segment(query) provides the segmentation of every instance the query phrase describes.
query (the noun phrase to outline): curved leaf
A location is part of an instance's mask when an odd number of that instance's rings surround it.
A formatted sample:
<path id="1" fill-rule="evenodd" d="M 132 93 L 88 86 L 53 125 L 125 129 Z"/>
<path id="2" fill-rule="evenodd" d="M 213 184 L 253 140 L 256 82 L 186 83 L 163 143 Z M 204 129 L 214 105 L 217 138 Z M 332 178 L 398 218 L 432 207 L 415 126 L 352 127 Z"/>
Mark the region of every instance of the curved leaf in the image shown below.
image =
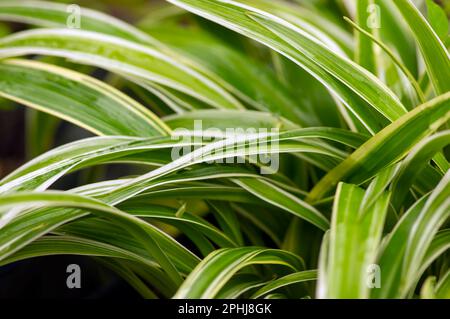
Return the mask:
<path id="1" fill-rule="evenodd" d="M 239 103 L 215 83 L 171 57 L 157 49 L 112 36 L 89 31 L 70 29 L 40 29 L 20 32 L 0 39 L 0 58 L 10 57 L 31 54 L 37 54 L 64 57 L 83 64 L 92 65 L 117 73 L 139 78 L 143 82 L 148 81 L 167 86 L 196 98 L 217 108 L 242 108 Z"/>
<path id="2" fill-rule="evenodd" d="M 0 96 L 53 115 L 69 121 L 98 135 L 153 136 L 170 134 L 170 130 L 160 119 L 142 105 L 106 84 L 89 76 L 66 69 L 34 61 L 20 60 L 8 60 L 0 63 Z"/>
<path id="3" fill-rule="evenodd" d="M 243 247 L 241 248 L 233 248 L 217 250 L 204 259 L 191 273 L 180 287 L 174 297 L 178 299 L 209 298 L 215 297 L 220 290 L 232 277 L 237 272 L 246 266 L 258 264 L 273 264 L 284 265 L 294 270 L 298 270 L 302 267 L 301 262 L 295 255 L 279 250 L 257 248 L 255 247 Z"/>

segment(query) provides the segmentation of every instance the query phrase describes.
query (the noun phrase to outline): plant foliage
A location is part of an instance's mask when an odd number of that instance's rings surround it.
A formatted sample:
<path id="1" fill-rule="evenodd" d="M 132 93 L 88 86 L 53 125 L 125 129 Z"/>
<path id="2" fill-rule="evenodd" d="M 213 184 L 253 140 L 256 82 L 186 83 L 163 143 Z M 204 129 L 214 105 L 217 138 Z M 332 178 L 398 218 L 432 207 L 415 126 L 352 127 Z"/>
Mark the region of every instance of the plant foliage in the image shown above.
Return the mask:
<path id="1" fill-rule="evenodd" d="M 91 256 L 120 275 L 145 298 L 450 298 L 450 229 L 450 166 L 448 159 L 450 104 L 450 61 L 447 47 L 448 25 L 441 7 L 427 0 L 428 11 L 409 0 L 371 0 L 327 2 L 252 0 L 170 0 L 157 10 L 151 7 L 144 18 L 134 26 L 100 12 L 82 8 L 79 28 L 68 28 L 66 5 L 46 1 L 0 1 L 0 21 L 23 23 L 31 28 L 0 37 L 0 96 L 27 107 L 34 116 L 29 124 L 31 149 L 41 154 L 0 180 L 0 266 L 39 256 L 66 254 Z M 100 176 L 60 191 L 54 185 L 69 174 L 122 164 L 134 170 L 117 177 Z M 61 119 L 95 135 L 47 150 L 47 139 L 55 135 Z M 278 135 L 254 134 L 237 153 L 228 149 L 236 141 L 223 134 L 227 128 L 280 129 Z M 280 155 L 280 168 L 272 174 L 260 174 L 263 164 L 227 160 L 270 153 Z M 211 133 L 210 128 L 216 128 L 216 135 L 208 140 L 186 139 L 191 152 L 174 160 L 173 151 L 183 137 Z M 263 150 L 257 145 L 268 140 L 277 142 L 278 149 Z M 202 133 L 195 128 L 197 120 L 202 120 Z"/>

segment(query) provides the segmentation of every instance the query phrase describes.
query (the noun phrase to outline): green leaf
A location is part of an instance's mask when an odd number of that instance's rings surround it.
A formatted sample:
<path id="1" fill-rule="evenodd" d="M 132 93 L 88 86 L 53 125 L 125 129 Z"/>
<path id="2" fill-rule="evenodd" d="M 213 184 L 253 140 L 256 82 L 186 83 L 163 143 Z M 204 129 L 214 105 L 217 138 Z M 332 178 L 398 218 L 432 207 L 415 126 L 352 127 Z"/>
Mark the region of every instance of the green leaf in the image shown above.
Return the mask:
<path id="1" fill-rule="evenodd" d="M 281 208 L 297 216 L 310 222 L 323 230 L 327 230 L 329 226 L 329 221 L 318 211 L 313 207 L 291 194 L 264 180 L 242 178 L 238 180 L 234 180 L 234 182 L 263 200 Z"/>
<path id="2" fill-rule="evenodd" d="M 437 283 L 436 276 L 429 276 L 422 285 L 420 295 L 422 299 L 450 299 L 450 271 L 448 270 Z"/>
<path id="3" fill-rule="evenodd" d="M 308 112 L 306 105 L 296 99 L 289 86 L 277 80 L 271 69 L 263 63 L 254 59 L 233 47 L 229 43 L 225 42 L 217 36 L 213 36 L 209 31 L 191 26 L 180 26 L 182 18 L 170 24 L 164 24 L 147 28 L 149 33 L 156 37 L 162 42 L 170 46 L 191 62 L 193 68 L 204 74 L 220 84 L 252 108 L 262 111 L 272 112 L 273 114 L 282 116 L 302 125 L 319 125 L 321 119 Z"/>
<path id="4" fill-rule="evenodd" d="M 375 263 L 389 201 L 389 194 L 383 194 L 369 207 L 365 205 L 365 191 L 351 184 L 340 183 L 338 186 L 333 207 L 331 230 L 330 231 L 328 254 L 326 264 L 322 265 L 326 268 L 326 278 L 325 286 L 320 291 L 319 298 L 365 298 L 369 297 L 368 274 L 369 267 Z"/>
<path id="5" fill-rule="evenodd" d="M 393 206 L 398 209 L 402 204 L 410 188 L 419 175 L 423 170 L 432 157 L 450 143 L 450 131 L 446 130 L 435 134 L 425 139 L 416 145 L 407 157 L 403 160 L 399 170 L 394 179 L 392 184 L 392 188 L 394 191 L 392 201 Z"/>
<path id="6" fill-rule="evenodd" d="M 71 122 L 92 132 L 97 135 L 114 135 L 147 136 L 166 135 L 171 131 L 162 121 L 146 108 L 107 84 L 86 75 L 51 65 L 33 61 L 21 60 L 8 60 L 0 63 L 0 96 L 7 98 L 19 103 L 53 115 Z"/>
<path id="7" fill-rule="evenodd" d="M 213 225 L 201 218 L 193 214 L 186 212 L 184 212 L 182 216 L 177 216 L 177 210 L 162 206 L 147 204 L 137 205 L 139 204 L 124 203 L 118 207 L 124 211 L 138 217 L 159 220 L 175 226 L 182 225 L 191 225 L 196 232 L 202 233 L 208 237 L 221 247 L 232 247 L 237 245 L 234 242 Z"/>
<path id="8" fill-rule="evenodd" d="M 433 239 L 428 248 L 424 258 L 423 259 L 419 273 L 424 273 L 426 270 L 435 260 L 449 249 L 450 249 L 450 229 L 445 229 L 440 231 L 439 231 Z"/>
<path id="9" fill-rule="evenodd" d="M 249 291 L 259 287 L 264 284 L 258 276 L 254 274 L 244 273 L 234 275 L 234 277 L 230 279 L 216 296 L 215 299 L 235 299 L 239 297 Z"/>
<path id="10" fill-rule="evenodd" d="M 435 299 L 435 293 L 436 277 L 428 277 L 423 284 L 421 288 L 420 295 L 421 299 Z"/>
<path id="11" fill-rule="evenodd" d="M 4 265 L 25 259 L 43 256 L 58 255 L 70 255 L 101 256 L 111 258 L 117 258 L 133 260 L 143 264 L 147 267 L 158 267 L 158 264 L 153 260 L 149 258 L 144 258 L 127 250 L 123 249 L 104 243 L 82 238 L 70 236 L 43 236 L 28 245 L 11 256 L 1 261 L 0 264 Z"/>
<path id="12" fill-rule="evenodd" d="M 386 241 L 380 251 L 380 256 L 378 259 L 378 264 L 383 271 L 382 280 L 383 289 L 373 289 L 371 293 L 371 298 L 393 298 L 396 296 L 400 297 L 398 291 L 402 273 L 402 261 L 406 247 L 407 239 L 413 225 L 425 203 L 428 196 L 424 196 L 419 200 L 405 213 L 385 240 Z"/>
<path id="13" fill-rule="evenodd" d="M 428 22 L 413 0 L 308 1 L 236 0 L 170 0 L 165 4 L 142 3 L 126 17 L 132 22 L 144 14 L 145 21 L 135 26 L 99 12 L 81 7 L 79 27 L 75 25 L 77 6 L 42 1 L 0 0 L 0 21 L 21 23 L 20 33 L 8 27 L 0 42 L 0 98 L 8 103 L 28 105 L 26 127 L 28 147 L 35 155 L 46 151 L 0 180 L 0 266 L 35 257 L 65 254 L 86 255 L 115 272 L 145 298 L 215 298 L 417 298 L 444 298 L 449 292 L 448 250 L 450 246 L 448 132 L 450 115 L 449 56 L 445 46 L 447 21 L 438 7 L 428 0 Z M 53 145 L 78 138 L 62 126 L 55 131 L 61 118 L 102 137 L 79 140 L 47 151 Z M 1 145 L 14 142 L 17 113 L 4 109 L 0 121 L 6 124 Z M 10 171 L 10 152 L 0 162 L 0 175 Z M 28 55 L 30 60 L 8 59 Z M 53 29 L 25 30 L 35 26 Z M 65 191 L 45 191 L 53 187 Z"/>
<path id="14" fill-rule="evenodd" d="M 411 285 L 417 280 L 417 270 L 420 269 L 421 262 L 425 256 L 426 252 L 439 228 L 447 221 L 450 216 L 450 169 L 433 191 L 420 213 L 411 230 L 408 241 L 403 262 L 403 279 L 400 288 L 400 293 L 405 294 L 411 289 Z"/>
<path id="15" fill-rule="evenodd" d="M 152 234 L 160 232 L 156 228 L 134 217 L 99 201 L 78 195 L 60 192 L 43 192 L 39 193 L 18 193 L 2 196 L 2 201 L 0 205 L 0 211 L 13 208 L 15 209 L 2 215 L 0 221 L 3 225 L 13 218 L 20 212 L 19 209 L 25 209 L 33 206 L 58 207 L 66 207 L 87 210 L 101 217 L 105 217 L 113 220 L 123 227 L 139 240 L 151 255 L 155 257 L 174 282 L 178 283 L 182 281 L 181 276 L 166 255 L 159 246 L 157 238 Z"/>
<path id="16" fill-rule="evenodd" d="M 0 3 L 0 20 L 27 23 L 37 25 L 44 27 L 68 27 L 70 22 L 71 13 L 78 13 L 68 5 L 53 2 L 41 1 L 18 0 L 10 1 L 5 0 Z M 97 11 L 86 8 L 80 8 L 80 27 L 84 30 L 99 32 L 127 39 L 151 44 L 155 44 L 158 42 L 148 35 L 121 20 Z"/>
<path id="17" fill-rule="evenodd" d="M 156 262 L 153 256 L 146 250 L 144 245 L 137 240 L 128 232 L 121 227 L 110 221 L 67 209 L 63 210 L 49 209 L 44 209 L 30 213 L 30 218 L 19 218 L 11 223 L 11 226 L 7 225 L 4 230 L 11 229 L 19 234 L 23 234 L 23 225 L 29 225 L 34 226 L 40 222 L 45 225 L 39 231 L 44 232 L 87 239 L 113 246 L 127 251 L 142 258 Z M 186 275 L 198 264 L 199 258 L 186 248 L 170 237 L 163 232 L 159 231 L 154 233 L 161 248 L 167 255 L 181 274 Z M 34 238 L 39 237 L 39 234 L 30 231 L 25 235 Z M 158 276 L 162 279 L 168 276 L 162 270 Z M 175 288 L 176 286 L 172 281 L 170 287 Z M 18 241 L 13 244 L 24 244 Z M 55 219 L 59 224 L 55 226 Z M 172 280 L 168 278 L 166 284 Z"/>
<path id="18" fill-rule="evenodd" d="M 376 56 L 373 44 L 371 40 L 361 34 L 356 34 L 356 38 L 357 44 L 355 55 L 355 60 L 358 64 L 366 69 L 372 73 L 376 75 L 377 73 L 377 65 Z M 370 17 L 368 7 L 374 2 L 371 0 L 360 0 L 356 2 L 356 20 L 357 24 L 361 25 L 364 30 L 369 33 L 372 33 L 373 29 L 369 27 L 367 22 L 369 17 Z"/>
<path id="19" fill-rule="evenodd" d="M 315 37 L 331 48 L 337 51 L 344 51 L 342 54 L 350 53 L 354 44 L 350 34 L 338 22 L 333 20 L 325 13 L 318 10 L 313 10 L 305 6 L 299 6 L 289 2 L 283 1 L 259 0 L 238 0 L 242 3 L 264 11 L 269 12 L 284 19 L 301 28 Z"/>
<path id="20" fill-rule="evenodd" d="M 3 179 L 0 183 L 0 192 L 8 192 L 16 190 L 45 189 L 62 176 L 77 169 L 96 164 L 104 163 L 122 156 L 128 156 L 132 154 L 139 154 L 146 150 L 170 148 L 177 144 L 169 138 L 152 138 L 145 140 L 128 137 L 101 137 L 99 138 L 91 138 L 75 142 L 65 145 L 43 154 L 18 169 Z M 152 157 L 147 153 L 145 159 L 152 162 Z"/>
<path id="21" fill-rule="evenodd" d="M 116 73 L 139 78 L 143 82 L 154 82 L 169 87 L 198 99 L 217 108 L 242 108 L 239 103 L 223 89 L 212 81 L 206 78 L 191 68 L 182 64 L 174 58 L 165 54 L 161 50 L 112 36 L 89 31 L 70 29 L 39 29 L 26 31 L 2 38 L 0 42 L 0 57 L 4 58 L 30 54 L 38 54 L 62 57 L 69 59 L 78 63 L 96 66 Z"/>
<path id="22" fill-rule="evenodd" d="M 251 17 L 288 43 L 294 48 L 315 62 L 321 67 L 356 93 L 375 108 L 379 112 L 391 121 L 395 120 L 406 112 L 405 108 L 394 94 L 380 81 L 373 75 L 349 60 L 344 59 L 325 48 L 311 39 L 299 29 L 270 17 L 259 14 L 252 13 Z"/>
<path id="23" fill-rule="evenodd" d="M 450 297 L 450 271 L 447 271 L 445 274 L 439 281 L 436 288 L 436 297 L 440 299 L 449 299 Z"/>
<path id="24" fill-rule="evenodd" d="M 309 200 L 313 200 L 321 198 L 333 188 L 339 181 L 344 180 L 354 183 L 361 183 L 373 176 L 381 169 L 399 160 L 403 157 L 419 142 L 424 138 L 436 131 L 439 127 L 447 122 L 450 118 L 450 92 L 438 97 L 427 103 L 419 106 L 388 126 L 365 143 L 341 163 L 322 178 L 320 182 L 315 185 L 309 195 Z"/>
<path id="25" fill-rule="evenodd" d="M 190 130 L 203 130 L 206 135 L 208 128 L 215 128 L 224 131 L 228 128 L 232 127 L 245 129 L 250 128 L 266 129 L 279 128 L 282 130 L 298 129 L 298 126 L 287 119 L 281 118 L 271 113 L 247 110 L 238 111 L 234 110 L 223 110 L 219 113 L 214 110 L 197 110 L 180 114 L 171 115 L 164 118 L 165 123 L 175 130 L 178 128 Z"/>
<path id="26" fill-rule="evenodd" d="M 205 162 L 211 159 L 221 159 L 233 156 L 247 156 L 263 153 L 261 145 L 267 138 L 268 134 L 254 137 L 249 145 L 242 144 L 234 136 L 230 136 L 226 141 L 220 141 L 215 144 L 196 151 L 199 155 L 195 158 L 194 153 L 185 155 L 182 160 L 183 165 L 173 167 L 170 162 L 173 156 L 168 152 L 181 147 L 201 144 L 188 132 L 188 141 L 171 138 L 158 138 L 142 139 L 122 137 L 105 137 L 88 139 L 66 145 L 42 155 L 15 171 L 0 182 L 0 192 L 8 192 L 14 190 L 45 189 L 64 175 L 78 169 L 113 161 L 120 162 L 126 162 L 131 160 L 135 162 L 151 164 L 168 164 L 163 170 L 172 169 L 178 170 L 201 162 Z M 312 139 L 321 137 L 355 147 L 360 144 L 363 137 L 334 129 L 302 129 L 300 130 L 283 132 L 280 136 L 272 135 L 267 143 L 274 143 L 274 147 L 268 147 L 265 153 L 296 152 L 305 152 L 307 159 L 310 152 L 339 158 L 343 158 L 345 153 L 322 143 L 315 143 Z M 238 147 L 237 151 L 229 146 L 234 144 Z M 246 135 L 243 142 L 252 136 Z M 279 143 L 277 147 L 275 143 Z"/>
<path id="27" fill-rule="evenodd" d="M 444 44 L 448 36 L 449 24 L 447 16 L 444 10 L 437 4 L 431 0 L 427 0 L 428 18 L 430 24 L 435 32 Z"/>
<path id="28" fill-rule="evenodd" d="M 180 287 L 174 297 L 178 299 L 213 298 L 218 294 L 220 290 L 233 276 L 236 272 L 249 265 L 266 264 L 283 265 L 295 270 L 302 268 L 301 261 L 298 257 L 285 251 L 270 249 L 265 249 L 254 247 L 242 247 L 240 248 L 233 248 L 217 250 L 205 258 L 191 273 Z"/>
<path id="29" fill-rule="evenodd" d="M 263 12 L 237 2 L 228 2 L 220 1 L 212 2 L 204 0 L 169 0 L 171 2 L 197 14 L 214 21 L 260 42 L 285 56 L 303 68 L 317 79 L 331 92 L 337 95 L 342 101 L 370 132 L 374 133 L 380 129 L 380 125 L 383 121 L 382 116 L 366 105 L 364 99 L 384 113 L 401 115 L 404 108 L 392 92 L 383 85 L 379 80 L 357 65 L 335 54 L 317 40 L 285 21 Z M 288 37 L 281 38 L 264 27 L 264 22 L 267 27 L 281 28 L 283 33 L 288 33 Z M 370 83 L 370 88 L 367 86 L 361 87 L 362 83 L 348 78 L 354 73 L 360 75 L 366 84 Z M 300 40 L 309 46 L 302 50 L 296 42 Z M 345 66 L 342 71 L 334 62 L 341 61 Z M 346 86 L 347 80 L 351 81 L 350 87 Z M 345 77 L 335 78 L 337 73 Z M 385 103 L 378 104 L 381 100 Z"/>
<path id="30" fill-rule="evenodd" d="M 381 41 L 382 39 L 393 51 L 398 53 L 399 57 L 411 73 L 416 77 L 418 77 L 419 70 L 419 58 L 417 52 L 417 46 L 407 24 L 402 17 L 399 11 L 393 1 L 378 0 L 374 0 L 374 4 L 378 6 L 371 13 L 374 19 L 379 19 L 380 25 L 380 28 L 376 30 L 379 32 Z"/>
<path id="31" fill-rule="evenodd" d="M 438 237 L 435 237 L 441 227 L 449 217 L 449 184 L 450 171 L 443 178 L 439 184 L 432 193 L 423 197 L 413 205 L 397 224 L 389 236 L 383 250 L 380 255 L 379 265 L 384 271 L 383 282 L 384 288 L 372 292 L 373 297 L 378 298 L 402 298 L 406 297 L 417 282 L 425 269 L 436 257 L 446 249 L 447 245 L 446 241 L 448 236 L 446 232 Z M 435 242 L 432 241 L 436 238 Z"/>
<path id="32" fill-rule="evenodd" d="M 303 271 L 287 275 L 278 279 L 273 280 L 256 291 L 252 296 L 252 298 L 258 298 L 275 290 L 286 286 L 307 281 L 316 280 L 317 276 L 317 270 L 306 270 L 308 271 Z"/>
<path id="33" fill-rule="evenodd" d="M 377 44 L 392 60 L 395 64 L 402 72 L 406 76 L 413 87 L 420 102 L 424 103 L 426 102 L 425 95 L 422 90 L 419 84 L 413 75 L 409 70 L 390 48 L 382 42 L 360 26 L 356 24 L 346 17 L 343 18 L 348 22 L 358 31 L 370 39 L 363 41 L 365 43 L 370 40 Z M 367 61 L 366 63 L 369 65 L 373 62 Z M 364 44 L 365 48 L 368 44 Z M 365 49 L 359 49 L 363 51 Z M 359 55 L 363 55 L 362 53 Z"/>
<path id="34" fill-rule="evenodd" d="M 403 18 L 409 26 L 418 43 L 427 67 L 427 71 L 435 90 L 438 95 L 446 93 L 450 91 L 450 81 L 447 80 L 450 78 L 450 57 L 446 48 L 427 21 L 410 0 L 395 0 L 393 1 L 401 13 Z"/>

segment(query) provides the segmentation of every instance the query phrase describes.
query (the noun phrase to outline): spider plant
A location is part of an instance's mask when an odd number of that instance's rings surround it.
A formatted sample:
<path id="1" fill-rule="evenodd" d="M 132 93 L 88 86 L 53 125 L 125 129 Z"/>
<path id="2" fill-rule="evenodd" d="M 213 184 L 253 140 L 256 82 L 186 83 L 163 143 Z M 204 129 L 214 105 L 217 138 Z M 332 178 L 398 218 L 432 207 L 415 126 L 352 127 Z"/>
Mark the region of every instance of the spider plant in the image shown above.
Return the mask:
<path id="1" fill-rule="evenodd" d="M 0 96 L 30 108 L 29 129 L 30 154 L 36 157 L 0 180 L 0 266 L 30 258 L 52 255 L 86 255 L 111 268 L 145 298 L 450 298 L 449 254 L 450 176 L 447 148 L 450 141 L 450 70 L 447 16 L 437 3 L 406 0 L 313 1 L 231 0 L 173 0 L 145 10 L 146 16 L 132 25 L 100 12 L 82 7 L 78 26 L 68 28 L 68 6 L 48 1 L 1 1 L 0 20 L 28 25 L 35 28 L 6 35 L 0 39 Z M 98 177 L 79 183 L 78 187 L 55 191 L 54 184 L 68 174 L 121 163 L 130 168 L 117 178 Z M 60 119 L 90 132 L 93 136 L 49 149 Z M 236 152 L 230 152 L 231 138 L 222 134 L 229 128 L 278 130 L 277 134 L 255 134 Z M 262 174 L 263 162 L 236 161 L 261 154 L 279 155 L 279 167 L 270 174 Z M 172 152 L 181 142 L 192 151 L 176 159 Z M 276 149 L 263 150 L 255 146 L 270 139 L 278 145 Z M 201 133 L 213 138 L 208 140 L 191 138 Z"/>

